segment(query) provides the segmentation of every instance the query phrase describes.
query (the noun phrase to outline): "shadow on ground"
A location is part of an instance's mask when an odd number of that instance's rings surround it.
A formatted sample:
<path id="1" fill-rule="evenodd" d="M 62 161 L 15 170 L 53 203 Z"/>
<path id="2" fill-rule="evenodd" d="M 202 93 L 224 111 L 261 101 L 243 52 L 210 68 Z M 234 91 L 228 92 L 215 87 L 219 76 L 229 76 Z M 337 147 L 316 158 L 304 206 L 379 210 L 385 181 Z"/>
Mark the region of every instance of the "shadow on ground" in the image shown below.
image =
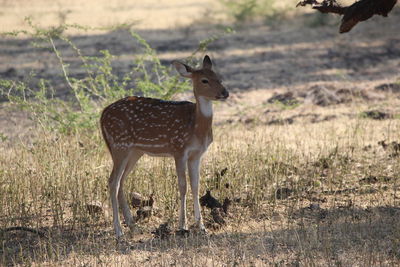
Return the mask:
<path id="1" fill-rule="evenodd" d="M 214 58 L 215 64 L 226 81 L 227 86 L 234 90 L 245 90 L 261 88 L 269 89 L 287 87 L 316 82 L 393 80 L 399 77 L 397 70 L 400 65 L 400 39 L 397 35 L 397 29 L 393 22 L 400 16 L 400 12 L 394 12 L 391 19 L 376 19 L 361 25 L 352 32 L 345 35 L 338 35 L 334 26 L 311 28 L 302 25 L 272 29 L 266 25 L 260 24 L 242 26 L 236 33 L 225 35 L 209 45 L 207 52 Z M 33 39 L 18 39 L 9 38 L 0 40 L 0 78 L 26 81 L 34 88 L 40 79 L 47 79 L 54 87 L 58 97 L 69 95 L 69 89 L 62 75 L 60 65 L 54 53 L 50 51 L 49 45 L 43 44 L 38 48 L 33 46 Z M 198 26 L 169 30 L 137 31 L 159 53 L 163 64 L 167 65 L 173 60 L 187 57 L 196 50 L 200 42 L 223 31 L 214 26 Z M 138 43 L 125 29 L 98 35 L 72 36 L 70 38 L 85 56 L 101 56 L 100 51 L 105 49 L 115 56 L 113 63 L 113 70 L 120 78 L 135 66 L 133 59 L 137 54 L 142 52 Z M 79 58 L 69 45 L 59 39 L 56 45 L 68 66 L 71 77 L 82 78 L 86 75 Z"/>
<path id="2" fill-rule="evenodd" d="M 257 259 L 267 263 L 309 263 L 338 265 L 336 264 L 350 265 L 356 263 L 370 265 L 382 264 L 381 260 L 399 262 L 400 258 L 400 245 L 398 241 L 400 237 L 400 223 L 398 219 L 400 215 L 400 208 L 389 206 L 363 209 L 351 207 L 343 207 L 332 209 L 312 209 L 308 208 L 295 210 L 287 223 L 280 225 L 277 230 L 270 230 L 277 227 L 270 219 L 258 220 L 265 230 L 248 233 L 237 231 L 232 232 L 221 230 L 206 237 L 191 234 L 187 237 L 171 237 L 163 240 L 155 238 L 144 239 L 133 243 L 131 253 L 139 253 L 145 251 L 150 253 L 170 251 L 176 249 L 180 251 L 196 251 L 207 254 L 205 251 L 209 250 L 216 255 L 222 255 L 220 260 L 227 255 L 232 255 L 225 259 L 229 263 L 233 260 L 240 262 Z M 67 258 L 72 253 L 79 255 L 96 256 L 104 254 L 118 253 L 113 233 L 110 229 L 106 231 L 104 225 L 97 224 L 84 227 L 80 229 L 56 228 L 41 229 L 47 232 L 48 237 L 40 237 L 33 233 L 20 231 L 3 233 L 1 239 L 0 257 L 6 265 L 28 262 L 40 263 L 51 260 L 61 260 Z M 150 264 L 154 259 L 149 256 L 145 261 Z M 230 258 L 233 254 L 237 259 Z M 14 262 L 17 256 L 19 262 Z"/>

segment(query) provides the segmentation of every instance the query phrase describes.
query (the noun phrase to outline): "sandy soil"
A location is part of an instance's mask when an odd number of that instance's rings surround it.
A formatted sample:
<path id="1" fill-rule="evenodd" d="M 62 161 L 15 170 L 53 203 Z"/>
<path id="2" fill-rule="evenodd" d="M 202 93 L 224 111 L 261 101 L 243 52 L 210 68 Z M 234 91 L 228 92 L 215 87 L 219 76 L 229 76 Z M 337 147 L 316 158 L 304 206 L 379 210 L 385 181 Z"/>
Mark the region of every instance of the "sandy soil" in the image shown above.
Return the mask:
<path id="1" fill-rule="evenodd" d="M 207 53 L 213 58 L 216 68 L 222 75 L 228 88 L 235 93 L 240 93 L 243 100 L 261 104 L 269 98 L 271 92 L 281 92 L 290 91 L 296 94 L 303 94 L 314 85 L 329 86 L 334 89 L 344 89 L 354 92 L 362 90 L 372 90 L 375 86 L 396 81 L 399 77 L 400 55 L 400 40 L 397 22 L 400 16 L 400 8 L 395 8 L 388 18 L 376 17 L 357 26 L 351 33 L 338 35 L 336 24 L 316 28 L 304 26 L 304 22 L 312 14 L 306 13 L 296 18 L 274 26 L 257 23 L 236 26 L 236 33 L 224 35 L 209 46 Z M 99 13 L 88 21 L 86 14 L 91 5 L 78 5 L 78 1 L 70 1 L 68 5 L 57 2 L 38 1 L 27 9 L 24 1 L 13 2 L 5 0 L 3 13 L 0 17 L 0 24 L 3 30 L 27 29 L 27 23 L 23 24 L 22 17 L 33 14 L 33 21 L 49 27 L 62 23 L 53 17 L 61 10 L 70 10 L 64 21 L 68 23 L 80 23 L 92 26 L 108 26 L 114 23 L 129 22 L 129 18 L 120 13 L 141 14 L 141 20 L 132 27 L 158 52 L 163 64 L 169 64 L 173 60 L 188 57 L 198 46 L 199 42 L 213 35 L 221 35 L 222 31 L 220 24 L 207 24 L 207 17 L 218 16 L 219 12 L 207 12 L 214 6 L 207 1 L 178 3 L 179 1 L 148 1 L 144 4 L 135 3 L 131 5 L 118 1 L 101 1 L 94 10 L 102 10 L 106 16 Z M 46 48 L 35 48 L 31 39 L 6 37 L 0 40 L 0 78 L 24 81 L 34 87 L 41 78 L 51 81 L 58 97 L 67 97 L 70 93 L 56 56 Z M 84 55 L 91 56 L 100 55 L 100 50 L 107 49 L 115 56 L 113 66 L 116 73 L 121 76 L 131 69 L 133 56 L 139 52 L 138 45 L 125 30 L 116 31 L 90 31 L 85 35 L 70 32 L 70 37 Z M 10 115 L 4 110 L 0 113 L 2 133 L 11 137 L 26 131 L 26 125 L 15 131 L 21 124 L 21 114 Z M 55 42 L 67 64 L 72 77 L 82 77 L 86 72 L 80 67 L 77 55 L 62 42 Z M 379 92 L 375 92 L 372 98 L 379 98 Z M 260 93 L 245 95 L 255 90 Z M 152 17 L 157 16 L 157 22 Z"/>
<path id="2" fill-rule="evenodd" d="M 205 0 L 198 1 L 156 0 L 136 1 L 114 0 L 94 0 L 85 1 L 75 0 L 65 1 L 57 0 L 53 1 L 45 0 L 37 0 L 33 1 L 23 0 L 1 0 L 2 9 L 0 19 L 0 32 L 16 30 L 28 29 L 27 25 L 24 21 L 26 17 L 30 17 L 44 27 L 57 26 L 61 23 L 76 23 L 93 27 L 106 27 L 121 23 L 133 23 L 137 29 L 167 29 L 191 25 L 194 20 L 198 20 L 219 7 L 215 1 Z M 80 33 L 80 31 L 72 31 L 72 33 Z"/>
<path id="3" fill-rule="evenodd" d="M 377 17 L 358 26 L 349 34 L 339 35 L 335 26 L 312 28 L 300 25 L 298 20 L 289 21 L 280 26 L 276 25 L 272 28 L 263 24 L 254 24 L 238 27 L 235 34 L 226 35 L 210 45 L 208 52 L 224 77 L 228 86 L 233 90 L 278 89 L 299 90 L 314 83 L 328 83 L 346 87 L 374 87 L 376 84 L 395 80 L 398 76 L 400 49 L 397 22 L 400 15 L 398 7 L 387 19 Z M 87 21 L 78 15 L 86 12 L 92 5 L 78 5 L 78 1 L 69 1 L 68 5 L 56 1 L 49 5 L 42 0 L 25 9 L 17 5 L 25 1 L 5 1 L 3 13 L 0 19 L 1 31 L 9 31 L 19 29 L 27 29 L 27 24 L 22 24 L 24 16 L 34 14 L 33 21 L 46 26 L 57 26 L 57 20 L 46 16 L 54 15 L 58 9 L 71 10 L 71 18 L 64 19 L 68 23 L 80 23 L 91 26 L 99 26 L 100 21 L 108 25 L 130 21 L 128 17 L 120 16 L 119 12 L 141 14 L 140 23 L 132 27 L 150 43 L 167 65 L 172 60 L 186 57 L 197 48 L 199 41 L 222 32 L 217 25 L 196 22 L 213 6 L 207 1 L 186 1 L 184 5 L 176 1 L 146 1 L 146 4 L 125 4 L 121 1 L 101 1 L 94 10 L 101 9 L 109 15 L 103 17 L 101 12 Z M 61 71 L 54 54 L 44 49 L 35 49 L 29 39 L 2 38 L 0 42 L 0 78 L 27 79 L 31 71 L 37 73 L 36 79 L 31 80 L 32 85 L 40 78 L 53 80 L 61 96 L 65 85 L 60 77 Z M 93 31 L 84 36 L 71 34 L 71 38 L 82 51 L 84 55 L 99 55 L 99 50 L 107 49 L 116 56 L 115 66 L 117 73 L 126 73 L 131 65 L 132 56 L 137 52 L 137 46 L 126 31 L 118 31 L 99 33 Z M 65 45 L 59 43 L 59 48 L 67 63 L 71 64 L 70 72 L 78 77 L 83 74 L 83 70 L 77 67 L 77 59 Z"/>

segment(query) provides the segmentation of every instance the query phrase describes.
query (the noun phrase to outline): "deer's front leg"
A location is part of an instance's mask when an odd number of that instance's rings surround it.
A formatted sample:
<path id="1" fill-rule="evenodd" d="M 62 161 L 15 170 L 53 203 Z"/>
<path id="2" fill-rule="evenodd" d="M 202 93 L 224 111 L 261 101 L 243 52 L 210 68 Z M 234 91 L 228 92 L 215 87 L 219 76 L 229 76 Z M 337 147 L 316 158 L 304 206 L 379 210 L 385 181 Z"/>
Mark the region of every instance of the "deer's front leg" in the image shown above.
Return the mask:
<path id="1" fill-rule="evenodd" d="M 186 206 L 186 198 L 187 188 L 186 173 L 185 168 L 186 170 L 186 159 L 182 158 L 175 158 L 175 162 L 178 179 L 178 183 L 180 195 L 180 203 L 179 224 L 179 229 L 182 230 L 187 230 Z"/>
<path id="2" fill-rule="evenodd" d="M 194 205 L 194 212 L 195 220 L 196 224 L 202 232 L 206 232 L 202 219 L 200 206 L 199 199 L 199 187 L 200 173 L 199 175 L 200 167 L 201 155 L 196 155 L 194 156 L 189 158 L 188 163 L 188 167 L 192 192 Z"/>

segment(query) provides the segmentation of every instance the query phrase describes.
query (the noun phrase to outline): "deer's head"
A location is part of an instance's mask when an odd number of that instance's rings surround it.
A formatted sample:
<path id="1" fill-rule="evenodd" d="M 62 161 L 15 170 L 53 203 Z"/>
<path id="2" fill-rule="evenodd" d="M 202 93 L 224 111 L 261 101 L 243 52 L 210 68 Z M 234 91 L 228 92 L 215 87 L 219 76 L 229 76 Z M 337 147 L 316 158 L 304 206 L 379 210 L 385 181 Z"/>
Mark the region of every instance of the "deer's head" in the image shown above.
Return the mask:
<path id="1" fill-rule="evenodd" d="M 210 100 L 224 100 L 229 97 L 229 93 L 222 83 L 218 76 L 212 69 L 212 63 L 210 58 L 207 54 L 203 60 L 203 65 L 201 69 L 195 69 L 183 63 L 176 61 L 173 62 L 173 64 L 181 76 L 192 79 L 194 93 L 196 97 L 204 97 Z"/>

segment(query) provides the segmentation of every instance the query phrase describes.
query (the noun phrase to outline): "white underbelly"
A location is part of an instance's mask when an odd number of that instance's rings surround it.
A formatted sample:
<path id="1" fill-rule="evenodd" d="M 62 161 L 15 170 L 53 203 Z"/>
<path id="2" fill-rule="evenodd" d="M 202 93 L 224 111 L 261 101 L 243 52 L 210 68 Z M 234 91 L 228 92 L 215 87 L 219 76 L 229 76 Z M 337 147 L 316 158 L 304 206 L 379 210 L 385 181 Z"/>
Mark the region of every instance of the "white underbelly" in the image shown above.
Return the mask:
<path id="1" fill-rule="evenodd" d="M 139 150 L 145 154 L 150 155 L 148 156 L 165 157 L 169 157 L 173 156 L 169 153 L 164 151 L 162 152 L 157 152 L 158 148 L 159 149 L 163 150 L 162 148 L 166 147 L 168 145 L 164 144 L 134 144 L 133 146 L 134 148 Z"/>
<path id="2" fill-rule="evenodd" d="M 157 157 L 172 157 L 172 155 L 168 153 L 158 153 L 146 151 L 142 151 L 147 155 Z"/>

